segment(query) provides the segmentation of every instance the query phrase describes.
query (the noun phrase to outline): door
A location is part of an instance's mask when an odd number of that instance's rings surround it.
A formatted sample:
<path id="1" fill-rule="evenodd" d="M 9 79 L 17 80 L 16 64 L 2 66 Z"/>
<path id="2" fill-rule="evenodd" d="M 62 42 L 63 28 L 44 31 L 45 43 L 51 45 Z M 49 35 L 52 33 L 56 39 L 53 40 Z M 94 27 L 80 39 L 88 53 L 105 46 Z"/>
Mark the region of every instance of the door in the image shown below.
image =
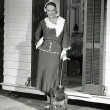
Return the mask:
<path id="1" fill-rule="evenodd" d="M 35 49 L 35 32 L 39 23 L 40 20 L 44 19 L 45 15 L 44 8 L 45 3 L 49 1 L 47 0 L 33 0 L 32 3 L 32 45 L 31 45 L 32 47 L 31 51 L 32 49 L 32 53 L 31 62 L 32 60 L 31 66 L 31 70 L 32 68 L 31 73 L 31 85 L 34 86 L 35 86 L 35 81 L 37 73 L 37 66 L 38 54 L 38 50 Z"/>
<path id="2" fill-rule="evenodd" d="M 102 87 L 103 65 L 102 66 L 103 62 L 103 36 L 104 38 L 103 32 L 103 28 L 104 28 L 103 24 L 104 6 L 104 0 L 85 0 L 84 3 L 84 8 L 85 6 L 84 13 L 84 28 L 83 45 L 83 78 L 82 84 L 83 86 L 83 91 L 88 93 L 93 94 L 102 95 Z"/>

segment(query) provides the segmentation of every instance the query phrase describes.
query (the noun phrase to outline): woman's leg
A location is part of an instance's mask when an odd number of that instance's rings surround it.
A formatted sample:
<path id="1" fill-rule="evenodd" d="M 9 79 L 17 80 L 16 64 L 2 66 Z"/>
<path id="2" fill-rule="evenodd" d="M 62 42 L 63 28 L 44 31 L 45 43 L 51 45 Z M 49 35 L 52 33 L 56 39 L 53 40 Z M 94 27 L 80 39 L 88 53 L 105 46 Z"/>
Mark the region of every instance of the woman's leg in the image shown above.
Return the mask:
<path id="1" fill-rule="evenodd" d="M 50 109 L 51 103 L 51 98 L 49 94 L 46 94 L 47 98 L 47 101 L 45 107 L 44 105 L 44 109 Z"/>
<path id="2" fill-rule="evenodd" d="M 49 103 L 51 103 L 51 99 L 50 95 L 47 95 L 47 103 L 51 104 Z"/>

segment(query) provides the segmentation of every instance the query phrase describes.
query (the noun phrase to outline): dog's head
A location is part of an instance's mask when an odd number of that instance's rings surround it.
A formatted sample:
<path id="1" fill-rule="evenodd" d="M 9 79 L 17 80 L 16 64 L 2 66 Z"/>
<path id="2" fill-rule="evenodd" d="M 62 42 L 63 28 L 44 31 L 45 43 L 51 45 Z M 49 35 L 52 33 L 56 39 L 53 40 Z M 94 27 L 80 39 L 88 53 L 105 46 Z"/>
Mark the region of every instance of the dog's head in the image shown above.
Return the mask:
<path id="1" fill-rule="evenodd" d="M 58 86 L 56 90 L 55 97 L 56 102 L 57 101 L 61 101 L 65 99 L 66 97 L 64 92 L 65 88 L 64 86 Z"/>
<path id="2" fill-rule="evenodd" d="M 57 86 L 56 92 L 57 94 L 61 94 L 64 93 L 65 87 L 63 86 Z"/>

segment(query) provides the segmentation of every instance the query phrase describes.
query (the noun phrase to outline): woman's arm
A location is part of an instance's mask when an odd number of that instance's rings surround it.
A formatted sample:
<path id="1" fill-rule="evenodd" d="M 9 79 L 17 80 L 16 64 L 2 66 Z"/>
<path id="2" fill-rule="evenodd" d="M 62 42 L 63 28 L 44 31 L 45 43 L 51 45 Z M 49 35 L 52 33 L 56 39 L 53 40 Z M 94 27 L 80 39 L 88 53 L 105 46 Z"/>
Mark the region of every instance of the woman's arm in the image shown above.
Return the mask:
<path id="1" fill-rule="evenodd" d="M 67 54 L 67 50 L 71 49 L 70 39 L 68 35 L 67 24 L 65 22 L 64 28 L 62 42 L 62 46 L 61 59 L 63 59 L 63 61 L 68 59 L 66 55 Z"/>
<path id="2" fill-rule="evenodd" d="M 40 21 L 40 22 L 35 33 L 35 43 L 36 45 L 39 40 L 41 35 L 42 27 L 42 21 Z"/>
<path id="3" fill-rule="evenodd" d="M 65 21 L 63 34 L 62 43 L 62 48 L 67 50 L 71 47 L 69 35 L 68 37 L 68 31 L 66 22 Z"/>

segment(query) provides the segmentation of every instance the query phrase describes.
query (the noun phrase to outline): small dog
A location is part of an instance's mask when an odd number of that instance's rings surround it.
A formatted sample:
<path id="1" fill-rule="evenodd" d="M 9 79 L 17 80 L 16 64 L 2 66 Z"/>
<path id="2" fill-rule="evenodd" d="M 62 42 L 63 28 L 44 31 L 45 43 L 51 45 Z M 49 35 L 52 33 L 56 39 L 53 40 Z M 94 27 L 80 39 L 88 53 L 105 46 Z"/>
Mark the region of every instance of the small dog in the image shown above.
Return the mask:
<path id="1" fill-rule="evenodd" d="M 55 94 L 54 93 L 53 103 L 52 101 L 53 105 L 53 110 L 67 110 L 67 99 L 68 101 L 67 96 L 64 92 L 65 88 L 62 86 L 58 86 Z"/>

